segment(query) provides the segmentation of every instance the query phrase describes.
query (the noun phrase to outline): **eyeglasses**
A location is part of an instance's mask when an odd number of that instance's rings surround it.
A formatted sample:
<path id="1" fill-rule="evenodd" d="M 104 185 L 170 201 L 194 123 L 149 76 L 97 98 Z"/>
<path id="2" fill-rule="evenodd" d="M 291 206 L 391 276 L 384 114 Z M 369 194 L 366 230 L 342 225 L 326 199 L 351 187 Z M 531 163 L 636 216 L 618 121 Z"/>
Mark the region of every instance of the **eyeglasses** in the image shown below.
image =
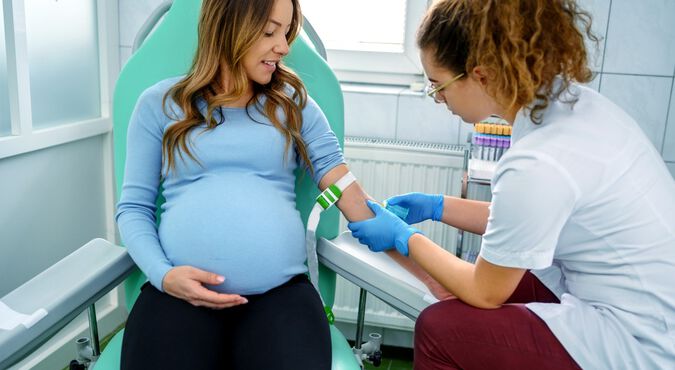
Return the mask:
<path id="1" fill-rule="evenodd" d="M 442 102 L 442 100 L 437 98 L 438 92 L 439 92 L 451 84 L 459 79 L 464 76 L 464 72 L 459 74 L 452 79 L 447 82 L 437 86 L 434 83 L 428 82 L 424 89 L 424 93 L 428 96 L 434 99 L 435 102 L 438 103 Z"/>

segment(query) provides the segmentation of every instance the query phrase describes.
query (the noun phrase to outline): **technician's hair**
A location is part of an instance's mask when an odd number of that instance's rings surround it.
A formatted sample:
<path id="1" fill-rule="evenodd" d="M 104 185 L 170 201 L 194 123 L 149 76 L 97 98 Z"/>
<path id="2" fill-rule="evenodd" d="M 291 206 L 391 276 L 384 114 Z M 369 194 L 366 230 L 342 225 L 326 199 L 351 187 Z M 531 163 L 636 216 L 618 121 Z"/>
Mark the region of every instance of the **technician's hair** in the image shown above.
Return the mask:
<path id="1" fill-rule="evenodd" d="M 465 77 L 478 65 L 485 69 L 488 80 L 487 93 L 508 110 L 518 106 L 531 107 L 530 116 L 533 122 L 541 123 L 543 110 L 549 105 L 550 100 L 559 98 L 561 93 L 568 89 L 572 81 L 589 82 L 593 76 L 587 65 L 588 57 L 584 42 L 584 34 L 597 45 L 599 38 L 591 32 L 591 15 L 580 9 L 574 0 L 439 0 L 432 5 L 418 29 L 417 42 L 420 49 L 430 51 L 434 57 L 436 64 L 456 74 L 465 73 Z M 555 88 L 554 81 L 558 75 L 562 81 L 560 88 Z"/>
<path id="2" fill-rule="evenodd" d="M 256 103 L 261 95 L 266 96 L 263 113 L 285 137 L 285 154 L 294 142 L 298 153 L 311 172 L 313 171 L 306 147 L 301 135 L 302 121 L 302 111 L 307 101 L 306 89 L 298 76 L 280 61 L 269 84 L 262 85 L 249 81 L 243 63 L 244 56 L 263 34 L 276 0 L 203 0 L 198 27 L 198 44 L 191 68 L 185 77 L 172 87 L 163 98 L 164 114 L 178 121 L 168 128 L 163 136 L 162 155 L 165 170 L 175 169 L 176 153 L 183 160 L 183 152 L 199 163 L 191 151 L 188 142 L 189 131 L 205 122 L 208 130 L 216 127 L 219 123 L 213 118 L 214 110 L 241 97 L 247 90 L 249 83 L 253 84 L 253 95 L 247 104 L 247 110 L 253 106 L 260 109 Z M 302 15 L 298 0 L 291 0 L 294 8 L 292 20 L 286 38 L 290 46 L 302 28 Z M 223 73 L 228 73 L 233 87 L 225 92 L 219 83 Z M 183 114 L 177 118 L 175 112 L 167 112 L 167 99 L 173 99 Z M 202 115 L 197 105 L 199 98 L 205 99 L 207 103 L 206 116 Z M 284 123 L 277 115 L 279 107 L 283 113 Z M 222 63 L 228 68 L 225 72 Z"/>

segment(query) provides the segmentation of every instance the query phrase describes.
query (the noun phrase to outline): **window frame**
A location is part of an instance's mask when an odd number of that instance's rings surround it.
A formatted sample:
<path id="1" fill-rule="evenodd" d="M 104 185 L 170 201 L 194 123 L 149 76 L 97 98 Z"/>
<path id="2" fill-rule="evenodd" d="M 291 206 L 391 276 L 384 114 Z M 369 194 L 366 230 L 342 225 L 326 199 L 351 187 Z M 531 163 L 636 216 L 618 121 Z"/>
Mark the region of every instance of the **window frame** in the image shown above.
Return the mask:
<path id="1" fill-rule="evenodd" d="M 404 39 L 404 51 L 400 53 L 341 50 L 326 48 L 328 63 L 334 71 L 340 82 L 368 83 L 402 85 L 407 85 L 424 80 L 423 70 L 419 58 L 415 37 L 418 25 L 432 0 L 406 0 L 406 13 Z"/>
<path id="2" fill-rule="evenodd" d="M 97 118 L 70 122 L 50 127 L 37 129 L 33 128 L 27 41 L 26 32 L 25 0 L 2 0 L 5 29 L 5 39 L 7 62 L 7 78 L 9 94 L 10 135 L 0 136 L 0 159 L 18 155 L 111 132 L 112 128 L 111 107 L 114 83 L 119 70 L 118 6 L 116 1 L 96 0 L 98 35 L 100 95 L 101 116 Z"/>

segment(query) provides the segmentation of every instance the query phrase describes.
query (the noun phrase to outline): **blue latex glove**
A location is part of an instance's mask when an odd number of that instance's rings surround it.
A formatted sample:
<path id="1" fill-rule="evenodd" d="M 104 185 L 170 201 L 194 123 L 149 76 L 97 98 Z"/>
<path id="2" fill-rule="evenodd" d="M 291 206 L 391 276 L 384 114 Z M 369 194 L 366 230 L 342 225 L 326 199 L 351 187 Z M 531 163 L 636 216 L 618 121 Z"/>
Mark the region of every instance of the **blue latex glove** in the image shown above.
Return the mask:
<path id="1" fill-rule="evenodd" d="M 375 217 L 367 220 L 349 223 L 348 228 L 352 231 L 352 235 L 356 238 L 363 244 L 368 246 L 371 251 L 378 252 L 395 248 L 401 255 L 408 256 L 408 240 L 413 234 L 422 232 L 412 227 L 411 227 L 398 217 L 374 202 L 367 200 L 368 207 L 375 213 Z"/>
<path id="2" fill-rule="evenodd" d="M 429 194 L 414 192 L 392 197 L 386 200 L 387 205 L 398 206 L 408 209 L 408 214 L 403 220 L 409 224 L 415 224 L 430 219 L 437 221 L 441 220 L 443 213 L 443 205 L 444 199 L 443 195 L 437 194 Z"/>

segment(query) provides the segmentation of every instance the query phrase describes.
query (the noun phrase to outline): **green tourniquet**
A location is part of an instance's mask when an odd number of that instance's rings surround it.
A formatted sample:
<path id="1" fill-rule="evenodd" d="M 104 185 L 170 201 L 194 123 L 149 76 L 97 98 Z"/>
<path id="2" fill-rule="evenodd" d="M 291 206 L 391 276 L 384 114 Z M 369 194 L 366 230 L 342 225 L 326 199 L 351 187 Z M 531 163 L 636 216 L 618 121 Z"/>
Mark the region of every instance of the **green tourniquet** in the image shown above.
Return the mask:
<path id="1" fill-rule="evenodd" d="M 331 203 L 330 203 L 324 198 L 323 194 L 321 194 L 317 197 L 317 201 L 321 206 L 324 210 L 325 210 L 330 207 Z"/>
<path id="2" fill-rule="evenodd" d="M 334 184 L 332 184 L 327 188 L 331 190 L 333 194 L 338 198 L 333 201 L 334 202 L 341 197 L 342 193 L 340 189 Z"/>
<path id="3" fill-rule="evenodd" d="M 342 194 L 339 188 L 334 184 L 332 184 L 326 189 L 317 197 L 316 202 L 319 203 L 324 210 L 328 209 L 331 206 L 340 198 Z"/>

